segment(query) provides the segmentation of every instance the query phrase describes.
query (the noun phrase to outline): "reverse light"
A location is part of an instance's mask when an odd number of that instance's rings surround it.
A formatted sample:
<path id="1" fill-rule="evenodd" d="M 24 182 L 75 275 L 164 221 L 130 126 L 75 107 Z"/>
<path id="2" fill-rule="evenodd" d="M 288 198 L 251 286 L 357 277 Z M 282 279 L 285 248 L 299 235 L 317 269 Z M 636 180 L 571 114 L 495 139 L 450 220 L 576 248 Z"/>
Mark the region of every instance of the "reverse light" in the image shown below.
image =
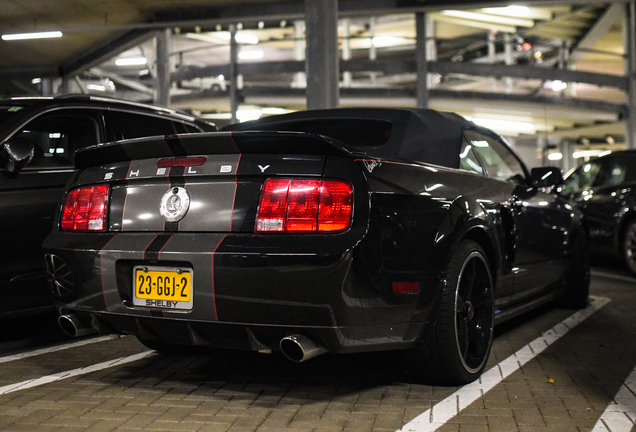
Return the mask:
<path id="1" fill-rule="evenodd" d="M 80 187 L 69 191 L 66 197 L 62 213 L 61 227 L 63 231 L 82 232 L 102 232 L 106 231 L 106 218 L 108 198 L 110 186 L 106 184 Z"/>
<path id="2" fill-rule="evenodd" d="M 333 180 L 272 178 L 265 181 L 261 195 L 256 221 L 255 232 L 333 232 L 344 231 L 350 227 L 353 204 L 352 186 L 346 182 Z"/>

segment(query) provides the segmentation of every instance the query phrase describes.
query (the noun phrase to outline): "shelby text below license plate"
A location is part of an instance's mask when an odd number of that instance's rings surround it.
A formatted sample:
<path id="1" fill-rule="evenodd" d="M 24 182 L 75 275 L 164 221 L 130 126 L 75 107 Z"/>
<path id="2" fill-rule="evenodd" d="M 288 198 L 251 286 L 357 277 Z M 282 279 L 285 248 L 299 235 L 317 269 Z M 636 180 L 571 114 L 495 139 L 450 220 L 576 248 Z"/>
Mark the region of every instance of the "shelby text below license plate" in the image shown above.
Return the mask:
<path id="1" fill-rule="evenodd" d="M 173 309 L 183 309 L 188 310 L 192 309 L 193 303 L 192 287 L 193 275 L 192 269 L 172 267 L 163 267 L 135 266 L 133 270 L 133 285 L 134 289 L 133 304 L 137 306 L 153 307 Z"/>

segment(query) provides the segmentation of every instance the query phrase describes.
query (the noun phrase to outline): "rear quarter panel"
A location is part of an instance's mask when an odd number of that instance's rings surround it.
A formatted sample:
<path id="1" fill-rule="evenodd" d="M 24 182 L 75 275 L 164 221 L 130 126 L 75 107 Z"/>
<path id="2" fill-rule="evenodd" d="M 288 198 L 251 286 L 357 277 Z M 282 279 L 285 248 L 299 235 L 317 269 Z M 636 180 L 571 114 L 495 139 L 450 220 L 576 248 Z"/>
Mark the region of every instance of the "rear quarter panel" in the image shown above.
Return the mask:
<path id="1" fill-rule="evenodd" d="M 418 302 L 421 308 L 429 308 L 436 303 L 443 271 L 450 258 L 454 247 L 463 237 L 479 238 L 488 254 L 494 279 L 504 278 L 502 259 L 506 254 L 505 233 L 499 209 L 505 191 L 484 177 L 439 167 L 380 161 L 359 160 L 368 176 L 371 201 L 371 212 L 369 218 L 369 234 L 365 238 L 359 253 L 364 254 L 366 278 L 380 285 L 384 285 L 383 290 L 390 290 L 390 284 L 396 280 L 421 280 L 423 288 Z M 510 288 L 504 280 L 498 287 L 497 296 L 503 299 L 510 295 Z"/>

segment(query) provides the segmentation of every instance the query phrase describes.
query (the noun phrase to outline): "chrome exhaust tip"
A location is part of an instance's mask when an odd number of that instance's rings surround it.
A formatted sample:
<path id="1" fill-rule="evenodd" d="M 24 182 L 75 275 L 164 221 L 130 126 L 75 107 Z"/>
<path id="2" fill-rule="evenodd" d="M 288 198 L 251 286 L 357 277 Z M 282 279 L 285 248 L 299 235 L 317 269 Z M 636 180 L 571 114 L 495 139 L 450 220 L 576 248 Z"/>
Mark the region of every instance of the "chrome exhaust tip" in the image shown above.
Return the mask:
<path id="1" fill-rule="evenodd" d="M 280 340 L 279 346 L 284 356 L 290 360 L 297 363 L 305 361 L 322 354 L 326 353 L 328 349 L 326 349 L 306 336 L 300 335 L 290 335 Z"/>
<path id="2" fill-rule="evenodd" d="M 94 328 L 84 325 L 77 315 L 73 314 L 67 314 L 61 315 L 58 319 L 58 323 L 61 329 L 68 335 L 72 337 L 78 337 L 98 332 Z"/>

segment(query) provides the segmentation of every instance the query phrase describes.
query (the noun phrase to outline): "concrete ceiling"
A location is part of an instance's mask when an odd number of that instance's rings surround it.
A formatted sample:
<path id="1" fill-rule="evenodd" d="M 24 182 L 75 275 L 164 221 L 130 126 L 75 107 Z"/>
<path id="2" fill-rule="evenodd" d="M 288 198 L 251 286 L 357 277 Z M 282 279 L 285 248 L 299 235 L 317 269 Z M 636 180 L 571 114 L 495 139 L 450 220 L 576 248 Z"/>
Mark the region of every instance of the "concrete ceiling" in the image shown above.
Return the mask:
<path id="1" fill-rule="evenodd" d="M 107 77 L 138 100 L 151 99 L 152 84 L 137 79 L 137 70 L 124 70 L 113 65 L 115 56 L 152 56 L 154 31 L 167 27 L 175 30 L 175 45 L 180 57 L 181 73 L 189 72 L 200 82 L 219 73 L 227 66 L 226 46 L 214 41 L 214 31 L 236 22 L 244 23 L 246 30 L 257 32 L 272 54 L 267 63 L 246 61 L 244 70 L 260 71 L 244 77 L 247 83 L 243 96 L 245 104 L 300 109 L 304 103 L 304 91 L 287 84 L 281 88 L 281 77 L 302 66 L 291 65 L 293 45 L 293 21 L 303 18 L 303 0 L 54 0 L 0 0 L 0 33 L 5 34 L 60 30 L 63 38 L 20 41 L 0 41 L 0 78 L 15 85 L 4 90 L 5 95 L 20 95 L 31 90 L 23 80 L 39 77 L 85 76 Z M 457 61 L 457 54 L 480 51 L 489 28 L 503 33 L 513 31 L 527 39 L 543 43 L 553 53 L 559 50 L 555 43 L 567 43 L 573 49 L 569 68 L 610 76 L 624 76 L 623 30 L 615 7 L 611 16 L 605 16 L 616 2 L 570 1 L 524 1 L 531 6 L 532 15 L 511 24 L 509 20 L 496 25 L 475 15 L 486 13 L 493 21 L 497 12 L 480 9 L 510 4 L 504 1 L 416 0 L 339 0 L 340 16 L 352 18 L 353 31 L 360 38 L 351 42 L 354 49 L 351 64 L 367 55 L 365 50 L 354 45 L 370 38 L 367 16 L 379 16 L 377 35 L 398 36 L 412 42 L 386 49 L 379 63 L 398 71 L 393 73 L 361 74 L 351 88 L 342 88 L 341 105 L 361 105 L 414 106 L 412 66 L 414 31 L 412 12 L 426 10 L 435 19 L 439 61 Z M 431 93 L 431 107 L 456 111 L 468 116 L 479 115 L 524 118 L 536 125 L 535 132 L 550 132 L 561 138 L 574 139 L 598 126 L 598 134 L 625 134 L 621 118 L 625 109 L 624 89 L 583 82 L 565 91 L 551 90 L 550 70 L 555 70 L 557 60 L 546 56 L 544 64 L 532 64 L 548 72 L 531 79 L 513 78 L 514 94 L 509 94 L 510 80 L 470 73 L 481 64 L 501 63 L 502 59 L 473 58 L 461 60 L 468 73 L 446 73 L 436 76 L 440 80 Z M 172 99 L 175 106 L 203 111 L 222 111 L 228 109 L 226 94 L 204 89 L 192 92 L 180 87 Z M 258 21 L 266 22 L 265 29 L 256 29 Z M 377 76 L 380 84 L 368 85 Z M 265 73 L 277 70 L 283 71 L 277 75 Z"/>

